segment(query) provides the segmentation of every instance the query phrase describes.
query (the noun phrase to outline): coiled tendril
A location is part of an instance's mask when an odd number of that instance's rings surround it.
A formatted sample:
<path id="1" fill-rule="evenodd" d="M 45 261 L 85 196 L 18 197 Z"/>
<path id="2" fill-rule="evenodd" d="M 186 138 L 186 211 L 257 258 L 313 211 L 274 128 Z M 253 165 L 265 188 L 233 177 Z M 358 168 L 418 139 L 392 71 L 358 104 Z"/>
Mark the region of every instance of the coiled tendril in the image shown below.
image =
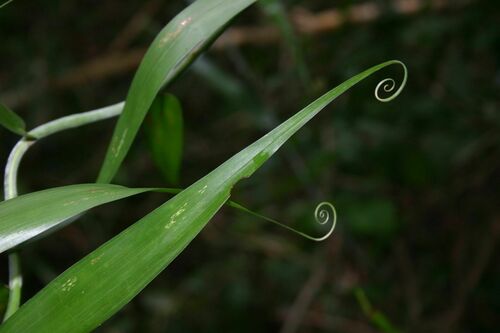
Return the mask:
<path id="1" fill-rule="evenodd" d="M 328 238 L 334 231 L 337 217 L 335 208 L 330 202 L 322 202 L 317 205 L 314 214 L 316 222 L 323 225 L 331 221 L 332 225 L 328 231 L 324 236 L 318 237 L 312 236 L 298 230 L 268 217 L 252 211 L 233 201 L 229 201 L 228 205 L 246 212 L 252 215 L 278 225 L 310 240 L 317 241 L 322 241 Z M 389 102 L 396 98 L 402 91 L 406 85 L 408 73 L 407 68 L 401 61 L 395 60 L 391 60 L 369 69 L 369 75 L 389 65 L 396 64 L 402 66 L 404 72 L 402 82 L 395 92 L 396 84 L 395 79 L 389 78 L 384 79 L 377 84 L 374 93 L 376 99 L 381 102 Z M 385 97 L 381 97 L 379 93 L 381 89 L 386 93 L 392 93 L 392 95 Z M 366 75 L 361 78 L 367 77 Z"/>
<path id="2" fill-rule="evenodd" d="M 382 88 L 384 92 L 390 93 L 395 89 L 396 85 L 395 80 L 391 78 L 387 78 L 379 82 L 376 87 L 374 92 L 375 98 L 381 102 L 387 102 L 391 101 L 397 97 L 401 93 L 404 88 L 406 84 L 407 78 L 407 69 L 403 62 L 398 61 L 393 62 L 401 65 L 404 71 L 404 74 L 402 82 L 398 89 L 390 96 L 384 98 L 379 95 L 380 88 Z"/>
<path id="3" fill-rule="evenodd" d="M 332 224 L 327 234 L 321 237 L 315 237 L 307 236 L 310 240 L 320 241 L 324 240 L 330 236 L 333 232 L 335 228 L 337 216 L 335 208 L 330 202 L 320 202 L 316 207 L 314 214 L 315 219 L 318 223 L 323 225 L 327 223 L 332 219 Z"/>
<path id="4" fill-rule="evenodd" d="M 250 210 L 243 206 L 233 201 L 229 201 L 228 204 L 230 206 L 238 209 L 257 217 L 280 226 L 310 240 L 317 241 L 322 241 L 328 238 L 333 232 L 335 228 L 336 224 L 337 216 L 336 211 L 334 207 L 331 203 L 327 202 L 322 202 L 317 205 L 314 212 L 314 217 L 316 222 L 323 225 L 331 221 L 331 225 L 329 230 L 324 236 L 318 237 L 312 236 L 305 233 L 268 217 Z"/>

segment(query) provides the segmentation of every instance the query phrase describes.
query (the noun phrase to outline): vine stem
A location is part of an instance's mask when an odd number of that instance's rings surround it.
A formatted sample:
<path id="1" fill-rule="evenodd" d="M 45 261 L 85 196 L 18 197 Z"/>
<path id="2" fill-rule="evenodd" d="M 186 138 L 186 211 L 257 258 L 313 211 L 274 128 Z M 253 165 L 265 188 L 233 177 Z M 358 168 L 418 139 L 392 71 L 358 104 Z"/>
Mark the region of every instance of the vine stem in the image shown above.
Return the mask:
<path id="1" fill-rule="evenodd" d="M 125 103 L 121 102 L 107 107 L 63 117 L 39 126 L 28 132 L 14 147 L 9 155 L 4 174 L 4 199 L 7 200 L 14 198 L 18 195 L 17 184 L 17 177 L 20 164 L 23 157 L 31 146 L 38 140 L 58 132 L 118 116 L 122 111 Z M 21 304 L 22 277 L 20 259 L 18 252 L 13 252 L 8 256 L 9 264 L 9 297 L 6 310 L 4 316 L 4 321 L 15 313 Z"/>

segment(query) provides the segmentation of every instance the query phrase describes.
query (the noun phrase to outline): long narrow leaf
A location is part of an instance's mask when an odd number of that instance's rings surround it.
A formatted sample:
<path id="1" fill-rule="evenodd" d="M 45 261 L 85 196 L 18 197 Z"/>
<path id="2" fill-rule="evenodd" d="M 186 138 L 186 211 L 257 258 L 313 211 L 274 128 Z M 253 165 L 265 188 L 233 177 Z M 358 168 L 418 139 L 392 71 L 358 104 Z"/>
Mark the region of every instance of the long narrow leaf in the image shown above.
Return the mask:
<path id="1" fill-rule="evenodd" d="M 149 189 L 132 189 L 117 185 L 99 184 L 80 184 L 45 190 L 28 194 L 9 200 L 0 203 L 0 253 L 18 245 L 23 242 L 47 232 L 54 228 L 59 227 L 68 219 L 96 206 L 144 192 Z"/>
<path id="2" fill-rule="evenodd" d="M 160 94 L 153 103 L 150 112 L 150 117 L 146 127 L 146 133 L 148 137 L 151 154 L 156 165 L 161 172 L 166 181 L 170 184 L 178 184 L 180 171 L 182 161 L 183 139 L 183 119 L 182 108 L 180 102 L 174 95 L 168 94 L 164 95 Z"/>
<path id="3" fill-rule="evenodd" d="M 109 184 L 76 184 L 68 186 L 58 187 L 26 194 L 0 203 L 0 253 L 7 251 L 29 241 L 42 238 L 76 220 L 81 214 L 87 210 L 104 204 L 131 196 L 150 191 L 177 194 L 184 190 L 173 188 L 130 188 Z M 327 238 L 333 231 L 335 224 L 335 218 L 327 234 L 320 237 L 312 236 L 259 213 L 253 211 L 239 203 L 230 200 L 225 203 L 231 207 L 265 221 L 271 222 L 310 240 L 320 241 Z M 334 215 L 336 210 L 331 205 Z"/>
<path id="4" fill-rule="evenodd" d="M 124 109 L 115 128 L 114 133 L 98 178 L 98 182 L 107 183 L 112 180 L 125 157 L 147 112 L 161 88 L 168 83 L 205 48 L 232 18 L 256 0 L 198 0 L 188 7 L 170 22 L 158 35 L 149 48 L 137 71 L 130 88 Z"/>
<path id="5" fill-rule="evenodd" d="M 338 96 L 373 73 L 392 64 L 403 64 L 398 61 L 389 61 L 373 67 L 351 78 L 327 93 L 260 139 L 234 156 L 210 173 L 180 193 L 127 229 L 97 249 L 64 272 L 25 304 L 0 328 L 0 332 L 51 333 L 89 332 L 115 313 L 135 296 L 181 252 L 203 228 L 230 196 L 231 190 L 238 181 L 251 175 L 295 133 L 312 118 Z M 394 95 L 383 100 L 391 100 L 400 93 L 406 81 L 406 67 L 403 84 L 396 91 Z M 391 85 L 384 85 L 384 90 L 391 91 Z"/>
<path id="6" fill-rule="evenodd" d="M 26 128 L 25 123 L 22 118 L 15 113 L 7 107 L 0 103 L 0 125 L 4 127 L 14 133 L 21 135 L 26 135 Z"/>
<path id="7" fill-rule="evenodd" d="M 0 203 L 0 254 L 28 241 L 41 238 L 71 223 L 84 212 L 92 208 L 114 201 L 122 199 L 145 192 L 159 192 L 173 194 L 178 194 L 184 189 L 172 188 L 131 188 L 110 184 L 75 184 L 38 191 L 16 197 Z M 321 240 L 325 238 L 333 231 L 334 225 L 331 226 L 328 234 L 321 237 L 313 237 L 268 217 L 253 211 L 236 202 L 230 200 L 225 204 L 229 206 L 258 218 L 281 226 L 310 240 Z"/>

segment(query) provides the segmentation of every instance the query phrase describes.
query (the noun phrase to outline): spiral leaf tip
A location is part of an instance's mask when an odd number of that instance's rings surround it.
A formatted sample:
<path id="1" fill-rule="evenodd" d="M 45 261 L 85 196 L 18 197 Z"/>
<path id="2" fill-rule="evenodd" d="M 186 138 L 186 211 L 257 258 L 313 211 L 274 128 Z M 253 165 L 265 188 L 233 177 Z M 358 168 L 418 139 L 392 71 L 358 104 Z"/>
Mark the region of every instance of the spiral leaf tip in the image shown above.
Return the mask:
<path id="1" fill-rule="evenodd" d="M 316 241 L 322 241 L 328 238 L 333 232 L 335 228 L 336 224 L 337 216 L 335 208 L 330 202 L 325 201 L 318 204 L 314 212 L 315 221 L 323 225 L 327 223 L 331 220 L 331 226 L 328 232 L 324 236 L 320 237 L 309 237 L 309 239 Z"/>
<path id="2" fill-rule="evenodd" d="M 381 97 L 379 93 L 382 87 L 384 92 L 389 93 L 393 92 L 396 86 L 395 80 L 391 78 L 387 78 L 379 82 L 376 87 L 374 93 L 377 100 L 381 102 L 389 102 L 393 100 L 400 95 L 405 86 L 407 81 L 408 73 L 407 68 L 404 63 L 400 61 L 395 60 L 391 63 L 395 64 L 399 64 L 403 68 L 404 74 L 402 82 L 398 89 L 391 95 L 387 97 Z"/>

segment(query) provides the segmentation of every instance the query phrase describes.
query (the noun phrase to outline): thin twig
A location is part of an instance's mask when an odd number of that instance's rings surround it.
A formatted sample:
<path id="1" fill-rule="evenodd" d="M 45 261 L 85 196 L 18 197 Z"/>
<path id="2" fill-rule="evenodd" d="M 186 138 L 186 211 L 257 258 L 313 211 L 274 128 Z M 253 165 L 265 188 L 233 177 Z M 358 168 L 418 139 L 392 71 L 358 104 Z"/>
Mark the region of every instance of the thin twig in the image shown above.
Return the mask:
<path id="1" fill-rule="evenodd" d="M 468 273 L 461 282 L 457 291 L 454 297 L 450 302 L 451 306 L 444 314 L 439 315 L 438 319 L 429 321 L 432 323 L 428 326 L 435 328 L 439 332 L 449 332 L 453 331 L 454 327 L 459 321 L 465 310 L 468 298 L 470 294 L 478 284 L 483 273 L 494 252 L 500 233 L 500 217 L 493 221 L 493 222 L 482 238 L 483 239 L 477 251 L 476 260 L 468 267 Z"/>
<path id="2" fill-rule="evenodd" d="M 158 0 L 150 0 L 138 11 L 135 14 L 111 43 L 109 49 L 111 51 L 115 52 L 120 50 L 126 49 L 129 45 L 141 32 L 145 30 L 150 21 L 150 17 L 158 10 L 162 2 Z"/>
<path id="3" fill-rule="evenodd" d="M 326 269 L 323 262 L 319 262 L 314 268 L 309 278 L 298 295 L 292 306 L 288 312 L 285 320 L 280 332 L 283 333 L 292 333 L 297 332 L 306 313 L 317 292 L 325 282 L 326 274 Z"/>
<path id="4" fill-rule="evenodd" d="M 408 307 L 410 326 L 412 326 L 419 322 L 422 308 L 422 303 L 420 297 L 421 294 L 418 285 L 417 279 L 418 275 L 415 271 L 414 267 L 415 265 L 412 261 L 406 244 L 400 239 L 396 244 L 396 259 L 402 273 L 404 280 L 405 291 Z"/>

